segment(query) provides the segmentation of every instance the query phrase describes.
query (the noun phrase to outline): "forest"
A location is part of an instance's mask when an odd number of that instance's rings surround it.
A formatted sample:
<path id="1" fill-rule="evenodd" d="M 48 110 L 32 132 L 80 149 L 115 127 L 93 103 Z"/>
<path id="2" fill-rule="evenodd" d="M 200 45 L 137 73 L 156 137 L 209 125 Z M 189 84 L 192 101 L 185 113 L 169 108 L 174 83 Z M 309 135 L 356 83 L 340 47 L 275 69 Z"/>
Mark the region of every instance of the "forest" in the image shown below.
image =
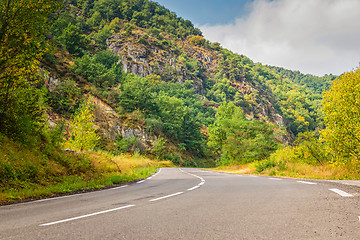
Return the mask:
<path id="1" fill-rule="evenodd" d="M 315 171 L 334 170 L 329 174 L 314 177 L 339 178 L 359 178 L 358 153 L 360 149 L 359 95 L 360 69 L 339 76 L 327 75 L 320 77 L 254 62 L 246 56 L 235 53 L 223 48 L 220 43 L 212 43 L 204 38 L 200 30 L 191 23 L 155 2 L 147 0 L 45 0 L 5 0 L 0 3 L 0 143 L 0 184 L 7 190 L 22 189 L 40 185 L 58 184 L 66 182 L 62 175 L 88 180 L 106 177 L 108 185 L 122 180 L 111 181 L 120 169 L 119 164 L 114 164 L 114 157 L 120 162 L 129 157 L 145 158 L 160 164 L 174 164 L 178 166 L 213 167 L 245 167 L 259 174 L 303 176 Z M 114 165 L 112 171 L 98 170 L 101 160 Z M 110 115 L 103 110 L 104 106 L 112 113 L 110 122 Z M 125 134 L 129 129 L 137 134 Z"/>

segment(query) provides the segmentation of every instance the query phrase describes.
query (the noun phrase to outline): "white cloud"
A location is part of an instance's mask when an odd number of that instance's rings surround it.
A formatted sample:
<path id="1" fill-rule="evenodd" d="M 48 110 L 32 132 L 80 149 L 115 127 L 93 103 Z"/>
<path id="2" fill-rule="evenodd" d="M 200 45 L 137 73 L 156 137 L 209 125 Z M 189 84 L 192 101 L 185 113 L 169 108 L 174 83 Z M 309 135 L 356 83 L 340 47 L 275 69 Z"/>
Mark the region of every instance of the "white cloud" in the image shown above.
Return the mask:
<path id="1" fill-rule="evenodd" d="M 220 42 L 222 46 L 240 54 L 244 54 L 254 61 L 300 71 L 317 75 L 332 74 L 340 74 L 346 71 L 350 71 L 359 66 L 360 58 L 360 0 L 255 0 L 250 6 L 250 12 L 246 17 L 238 18 L 233 24 L 209 26 L 199 26 L 205 37 L 211 41 Z"/>

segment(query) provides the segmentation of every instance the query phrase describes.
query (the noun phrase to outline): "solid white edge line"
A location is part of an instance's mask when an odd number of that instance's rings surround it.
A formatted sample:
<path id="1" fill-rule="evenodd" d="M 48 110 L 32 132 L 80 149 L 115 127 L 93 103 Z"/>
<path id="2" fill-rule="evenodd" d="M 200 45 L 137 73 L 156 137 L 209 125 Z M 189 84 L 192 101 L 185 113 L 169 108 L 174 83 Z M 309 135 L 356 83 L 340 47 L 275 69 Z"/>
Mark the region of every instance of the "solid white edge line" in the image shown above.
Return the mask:
<path id="1" fill-rule="evenodd" d="M 329 190 L 334 192 L 342 196 L 343 197 L 352 197 L 354 196 L 341 190 L 337 189 L 333 188 L 335 189 L 329 189 Z"/>
<path id="2" fill-rule="evenodd" d="M 161 168 L 159 168 L 159 170 L 152 176 L 150 177 L 155 177 L 157 175 L 161 172 Z"/>
<path id="3" fill-rule="evenodd" d="M 108 189 L 110 190 L 114 190 L 123 188 L 128 187 L 128 185 L 125 185 L 121 186 Z"/>
<path id="4" fill-rule="evenodd" d="M 314 185 L 318 183 L 312 182 L 302 181 L 298 181 L 296 182 L 307 184 Z"/>
<path id="5" fill-rule="evenodd" d="M 267 179 L 276 180 L 281 180 L 283 179 L 275 178 L 269 178 Z"/>
<path id="6" fill-rule="evenodd" d="M 146 179 L 136 182 L 139 183 L 137 184 L 144 182 L 145 180 Z"/>
<path id="7" fill-rule="evenodd" d="M 41 226 L 47 226 L 56 224 L 61 223 L 67 222 L 79 219 L 88 217 L 97 215 L 106 213 L 123 209 L 131 207 L 133 207 L 136 205 L 126 205 L 126 206 L 110 209 L 103 211 L 93 213 L 80 216 L 66 219 L 61 220 L 53 222 L 42 224 L 38 225 Z"/>
<path id="8" fill-rule="evenodd" d="M 155 201 L 156 201 L 167 198 L 178 195 L 184 193 L 182 192 L 178 192 L 173 194 L 172 194 L 157 198 L 149 200 L 150 202 Z"/>
<path id="9" fill-rule="evenodd" d="M 29 203 L 43 202 L 46 201 L 55 200 L 65 198 L 79 196 L 84 195 L 82 194 L 76 194 L 72 195 L 67 195 L 58 197 L 48 198 L 37 200 L 30 202 Z"/>

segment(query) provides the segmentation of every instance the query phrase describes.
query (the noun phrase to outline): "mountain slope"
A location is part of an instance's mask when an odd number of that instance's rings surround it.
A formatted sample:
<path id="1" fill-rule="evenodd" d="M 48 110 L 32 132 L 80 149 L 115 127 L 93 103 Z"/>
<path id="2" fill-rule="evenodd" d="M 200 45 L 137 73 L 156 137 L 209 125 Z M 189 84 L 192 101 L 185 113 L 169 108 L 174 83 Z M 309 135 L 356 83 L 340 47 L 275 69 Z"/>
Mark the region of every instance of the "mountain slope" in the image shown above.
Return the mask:
<path id="1" fill-rule="evenodd" d="M 53 100 L 53 111 L 60 116 L 64 116 L 58 95 L 72 99 L 76 94 L 63 88 L 64 82 L 75 80 L 73 87 L 98 97 L 100 105 L 106 103 L 114 114 L 111 121 L 103 115 L 103 111 L 96 111 L 97 124 L 102 137 L 102 148 L 116 149 L 118 142 L 134 137 L 138 139 L 134 147 L 146 152 L 154 147 L 159 139 L 164 139 L 164 144 L 168 146 L 167 157 L 177 162 L 181 159 L 200 159 L 209 157 L 210 150 L 207 146 L 207 128 L 216 121 L 216 108 L 227 102 L 231 102 L 243 111 L 248 122 L 258 120 L 270 125 L 281 142 L 287 144 L 300 132 L 313 131 L 323 126 L 323 117 L 321 111 L 321 87 L 327 88 L 333 79 L 333 76 L 321 78 L 255 63 L 246 57 L 222 48 L 219 43 L 211 43 L 202 37 L 200 30 L 195 28 L 190 21 L 184 20 L 158 4 L 147 0 L 128 1 L 124 0 L 88 0 L 66 2 L 64 8 L 59 14 L 52 28 L 53 41 L 58 44 L 57 59 L 50 55 L 45 59 L 46 67 L 54 77 L 53 86 L 48 97 Z M 137 134 L 124 134 L 124 128 L 129 129 Z M 76 110 L 76 104 L 67 107 L 69 112 Z M 62 74 L 53 70 L 62 66 Z"/>

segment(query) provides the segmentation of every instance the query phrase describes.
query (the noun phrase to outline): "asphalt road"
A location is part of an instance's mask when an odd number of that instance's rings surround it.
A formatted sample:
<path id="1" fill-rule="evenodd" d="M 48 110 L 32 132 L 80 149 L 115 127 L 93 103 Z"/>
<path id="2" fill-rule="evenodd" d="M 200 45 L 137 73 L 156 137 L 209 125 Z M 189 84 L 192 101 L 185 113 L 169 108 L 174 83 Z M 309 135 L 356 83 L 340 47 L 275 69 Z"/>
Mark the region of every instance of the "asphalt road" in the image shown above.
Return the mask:
<path id="1" fill-rule="evenodd" d="M 111 239 L 274 239 L 360 239 L 360 188 L 326 181 L 303 180 L 239 175 L 211 172 L 198 169 L 163 168 L 155 175 L 143 181 L 106 190 L 5 206 L 0 207 L 0 239 Z"/>

